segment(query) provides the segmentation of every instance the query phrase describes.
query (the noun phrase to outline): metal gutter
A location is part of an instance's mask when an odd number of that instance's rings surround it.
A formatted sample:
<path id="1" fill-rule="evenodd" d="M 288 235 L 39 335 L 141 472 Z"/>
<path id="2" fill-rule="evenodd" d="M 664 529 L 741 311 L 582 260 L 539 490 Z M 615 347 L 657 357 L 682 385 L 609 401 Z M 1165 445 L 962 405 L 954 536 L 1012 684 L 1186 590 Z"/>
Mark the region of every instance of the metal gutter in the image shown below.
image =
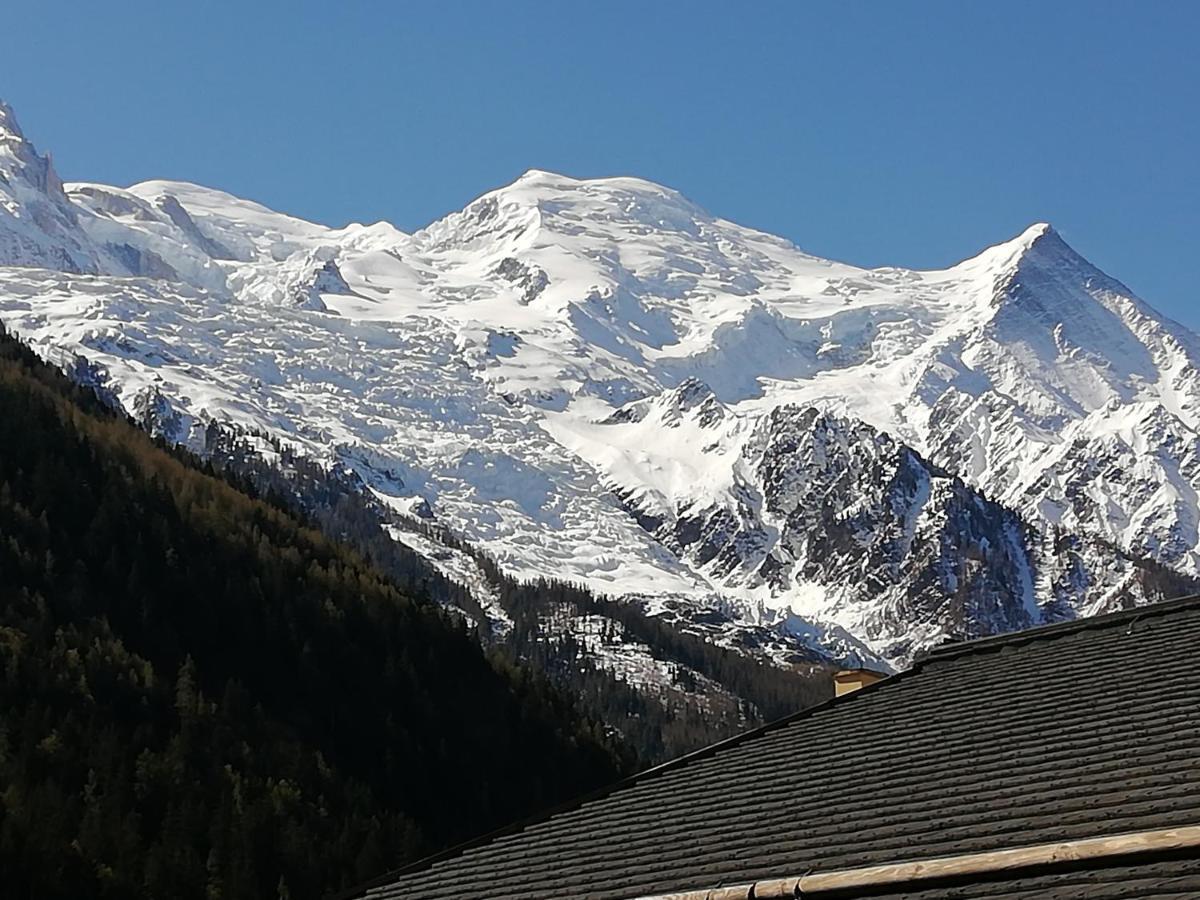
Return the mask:
<path id="1" fill-rule="evenodd" d="M 881 887 L 931 880 L 988 875 L 1057 864 L 1200 848 L 1200 825 L 1146 831 L 963 855 L 814 873 L 729 886 L 718 886 L 674 893 L 642 896 L 636 900 L 765 900 L 769 898 L 799 898 L 826 892 Z"/>

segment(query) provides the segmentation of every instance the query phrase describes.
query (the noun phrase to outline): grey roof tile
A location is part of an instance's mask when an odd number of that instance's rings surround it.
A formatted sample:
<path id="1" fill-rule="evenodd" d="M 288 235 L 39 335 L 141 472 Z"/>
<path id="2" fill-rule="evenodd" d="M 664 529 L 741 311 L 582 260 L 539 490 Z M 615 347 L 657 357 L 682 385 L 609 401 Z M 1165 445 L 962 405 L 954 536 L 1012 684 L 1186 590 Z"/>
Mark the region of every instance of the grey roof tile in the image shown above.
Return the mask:
<path id="1" fill-rule="evenodd" d="M 1200 668 L 1193 662 L 1200 643 L 1200 598 L 936 650 L 911 671 L 645 773 L 556 813 L 388 876 L 357 895 L 372 898 L 586 898 L 621 900 L 649 893 L 703 888 L 832 869 L 983 851 L 1179 825 L 1200 825 Z M 870 895 L 885 899 L 1200 897 L 1200 861 L 1176 858 L 1083 870 L 1052 872 Z"/>

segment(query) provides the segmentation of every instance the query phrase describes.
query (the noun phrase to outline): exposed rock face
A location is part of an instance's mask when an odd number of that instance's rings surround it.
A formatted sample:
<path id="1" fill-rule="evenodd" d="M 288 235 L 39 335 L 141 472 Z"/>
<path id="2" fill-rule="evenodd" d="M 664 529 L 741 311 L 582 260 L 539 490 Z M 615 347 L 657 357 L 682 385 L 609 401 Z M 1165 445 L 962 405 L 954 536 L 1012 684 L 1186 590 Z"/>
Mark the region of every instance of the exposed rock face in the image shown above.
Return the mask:
<path id="1" fill-rule="evenodd" d="M 96 253 L 79 226 L 76 209 L 68 200 L 48 155 L 42 157 L 25 138 L 11 109 L 0 101 L 0 265 L 39 266 L 74 273 L 96 272 L 101 268 Z"/>
<path id="2" fill-rule="evenodd" d="M 131 411 L 139 425 L 146 431 L 171 443 L 187 444 L 190 436 L 190 419 L 175 409 L 167 398 L 155 388 L 147 388 L 134 397 L 131 404 Z"/>
<path id="3" fill-rule="evenodd" d="M 758 597 L 766 616 L 832 622 L 862 639 L 884 658 L 900 664 L 922 649 L 946 639 L 962 639 L 1018 629 L 1154 595 L 1142 585 L 1145 572 L 1137 560 L 1099 541 L 1073 536 L 1028 520 L 874 427 L 809 407 L 781 406 L 758 421 L 735 462 L 736 480 L 721 500 L 705 504 L 683 504 L 670 511 L 644 509 L 630 496 L 626 506 L 659 540 L 728 591 Z M 711 408 L 699 414 L 710 428 L 716 420 Z M 680 390 L 693 398 L 701 392 L 691 383 Z M 632 416 L 616 416 L 611 424 L 637 420 Z"/>
<path id="4" fill-rule="evenodd" d="M 529 266 L 512 257 L 505 257 L 496 267 L 495 274 L 508 281 L 522 290 L 521 301 L 526 304 L 536 299 L 549 284 L 549 279 L 546 273 L 536 266 Z"/>
<path id="5" fill-rule="evenodd" d="M 311 254 L 301 267 L 291 286 L 291 295 L 296 306 L 307 309 L 326 310 L 326 306 L 321 299 L 321 294 L 335 294 L 348 295 L 354 293 L 344 279 L 337 264 L 334 251 L 330 249 L 320 248 Z"/>

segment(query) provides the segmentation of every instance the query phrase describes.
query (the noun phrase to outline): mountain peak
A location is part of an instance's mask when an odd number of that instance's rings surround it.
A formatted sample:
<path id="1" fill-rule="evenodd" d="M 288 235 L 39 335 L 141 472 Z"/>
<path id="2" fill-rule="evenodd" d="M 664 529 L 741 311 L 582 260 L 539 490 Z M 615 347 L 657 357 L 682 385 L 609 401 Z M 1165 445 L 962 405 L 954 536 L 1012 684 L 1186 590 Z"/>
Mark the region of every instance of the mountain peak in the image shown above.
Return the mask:
<path id="1" fill-rule="evenodd" d="M 1010 243 L 1023 247 L 1022 257 L 1029 254 L 1047 255 L 1059 257 L 1066 256 L 1076 259 L 1082 259 L 1077 252 L 1066 243 L 1058 232 L 1049 223 L 1041 222 L 1030 226 Z"/>
<path id="2" fill-rule="evenodd" d="M 1064 276 L 1069 274 L 1077 280 L 1102 279 L 1120 292 L 1130 294 L 1129 289 L 1109 277 L 1067 243 L 1057 231 L 1047 223 L 1038 223 L 1030 227 L 1008 244 L 999 246 L 1009 248 L 1012 252 L 1010 268 L 1015 275 L 1047 274 L 1053 270 Z"/>
<path id="3" fill-rule="evenodd" d="M 49 154 L 39 155 L 33 145 L 25 136 L 18 123 L 12 107 L 0 99 L 0 174 L 4 174 L 10 182 L 17 180 L 27 181 L 35 190 L 51 195 L 57 202 L 66 203 L 61 181 L 54 169 Z"/>
<path id="4" fill-rule="evenodd" d="M 15 139 L 21 142 L 25 142 L 25 138 L 18 124 L 12 107 L 0 98 L 0 140 L 9 139 Z"/>
<path id="5" fill-rule="evenodd" d="M 23 133 L 12 107 L 0 99 L 0 167 L 7 169 L 10 177 L 31 168 L 35 170 L 49 169 L 48 157 L 39 156 L 32 144 Z"/>
<path id="6" fill-rule="evenodd" d="M 1074 249 L 1048 224 L 1040 223 L 1027 229 L 1015 239 L 992 248 L 976 259 L 987 263 L 980 273 L 990 282 L 990 306 L 1016 316 L 1009 340 L 1030 342 L 1035 331 L 1029 321 L 1038 321 L 1037 333 L 1053 333 L 1054 353 L 1065 335 L 1073 335 L 1077 345 L 1094 347 L 1104 355 L 1112 354 L 1116 332 L 1125 330 L 1129 324 L 1111 311 L 1101 295 L 1120 296 L 1129 302 L 1140 303 L 1130 289 L 1101 270 Z M 1136 356 L 1144 350 L 1131 348 L 1128 352 Z"/>
<path id="7" fill-rule="evenodd" d="M 579 191 L 591 197 L 622 197 L 627 200 L 630 195 L 660 203 L 666 202 L 695 213 L 704 213 L 696 205 L 674 189 L 650 180 L 628 175 L 621 175 L 587 178 L 579 178 L 547 170 L 531 168 L 510 184 L 492 193 L 504 193 L 523 188 L 556 193 L 562 193 Z"/>
<path id="8" fill-rule="evenodd" d="M 578 183 L 579 179 L 572 178 L 563 174 L 543 169 L 533 168 L 529 168 L 518 177 L 515 183 L 522 184 L 557 181 L 573 183 Z"/>
<path id="9" fill-rule="evenodd" d="M 20 129 L 11 106 L 0 100 L 0 265 L 11 265 L 45 267 L 75 272 L 94 272 L 98 270 L 97 255 L 78 224 L 76 208 L 69 201 L 49 156 L 40 155 Z"/>
<path id="10" fill-rule="evenodd" d="M 1048 222 L 1038 222 L 1029 226 L 1015 237 L 990 247 L 955 267 L 970 270 L 981 270 L 992 275 L 1006 278 L 1031 265 L 1044 266 L 1048 265 L 1091 266 L 1079 254 L 1064 241 L 1056 230 Z"/>
<path id="11" fill-rule="evenodd" d="M 1052 235 L 1056 233 L 1052 225 L 1047 222 L 1036 222 L 1024 230 L 1015 240 L 1026 244 L 1030 246 L 1040 239 L 1048 235 Z"/>
<path id="12" fill-rule="evenodd" d="M 998 256 L 1003 254 L 1014 259 L 1018 259 L 1035 248 L 1048 241 L 1052 242 L 1056 239 L 1061 241 L 1051 224 L 1047 222 L 1037 222 L 1027 227 L 1015 237 L 994 246 L 984 251 L 985 254 L 994 252 Z"/>

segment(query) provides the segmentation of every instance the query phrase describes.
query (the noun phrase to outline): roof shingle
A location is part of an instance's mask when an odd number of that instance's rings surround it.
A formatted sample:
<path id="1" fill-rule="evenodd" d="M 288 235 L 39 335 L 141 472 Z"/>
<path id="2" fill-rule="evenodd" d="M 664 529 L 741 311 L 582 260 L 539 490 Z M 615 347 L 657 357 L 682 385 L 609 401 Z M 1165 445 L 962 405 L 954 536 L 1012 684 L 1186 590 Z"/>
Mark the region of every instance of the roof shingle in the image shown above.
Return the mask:
<path id="1" fill-rule="evenodd" d="M 969 853 L 1200 823 L 1200 671 L 1193 660 L 1200 643 L 1200 599 L 1187 599 L 1079 622 L 942 648 L 905 673 L 634 777 L 604 793 L 485 841 L 395 873 L 358 895 L 373 898 L 588 898 L 616 900 L 830 870 Z M 1200 867 L 1194 859 L 1171 859 L 1030 875 L 878 895 L 882 898 L 1155 897 L 1200 896 Z"/>

